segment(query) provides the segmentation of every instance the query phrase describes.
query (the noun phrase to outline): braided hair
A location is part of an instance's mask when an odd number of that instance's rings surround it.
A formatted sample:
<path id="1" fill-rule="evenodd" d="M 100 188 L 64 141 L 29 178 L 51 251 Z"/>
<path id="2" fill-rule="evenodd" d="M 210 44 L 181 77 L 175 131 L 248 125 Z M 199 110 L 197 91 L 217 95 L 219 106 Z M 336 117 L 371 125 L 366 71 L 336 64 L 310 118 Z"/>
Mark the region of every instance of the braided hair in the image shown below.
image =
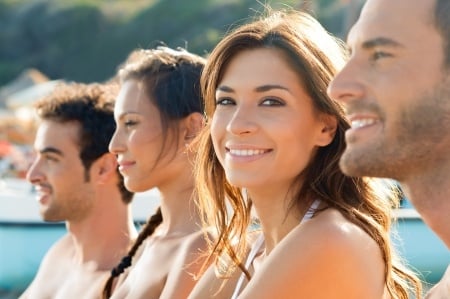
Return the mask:
<path id="1" fill-rule="evenodd" d="M 145 83 L 145 89 L 153 103 L 159 109 L 163 130 L 164 137 L 169 129 L 177 130 L 176 122 L 195 112 L 203 113 L 203 103 L 200 90 L 200 76 L 206 60 L 202 57 L 191 53 L 183 49 L 173 49 L 166 47 L 158 47 L 154 49 L 139 49 L 132 52 L 119 70 L 118 75 L 121 82 L 131 79 L 137 79 Z M 111 296 L 114 280 L 132 264 L 132 260 L 138 249 L 147 237 L 151 236 L 163 220 L 161 210 L 159 207 L 155 214 L 151 216 L 128 253 L 112 271 L 103 289 L 103 299 Z M 163 146 L 160 153 L 160 158 L 166 144 L 166 140 L 163 140 Z"/>
<path id="2" fill-rule="evenodd" d="M 138 249 L 142 244 L 147 237 L 152 235 L 158 226 L 162 223 L 163 217 L 162 218 L 161 208 L 159 207 L 155 213 L 148 220 L 139 234 L 135 242 L 131 248 L 128 252 L 126 256 L 123 257 L 121 261 L 116 267 L 111 270 L 111 274 L 106 283 L 103 290 L 102 297 L 105 299 L 110 297 L 112 293 L 112 289 L 115 278 L 116 278 L 126 270 L 131 264 L 133 257 L 136 253 Z"/>

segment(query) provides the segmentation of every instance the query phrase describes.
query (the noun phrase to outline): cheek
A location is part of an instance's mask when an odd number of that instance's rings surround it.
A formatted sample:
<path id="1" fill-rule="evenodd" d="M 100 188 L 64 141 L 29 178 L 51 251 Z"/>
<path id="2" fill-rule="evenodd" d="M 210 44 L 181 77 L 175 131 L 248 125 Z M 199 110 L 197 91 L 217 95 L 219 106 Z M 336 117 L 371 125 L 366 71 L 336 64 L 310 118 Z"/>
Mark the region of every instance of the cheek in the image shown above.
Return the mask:
<path id="1" fill-rule="evenodd" d="M 158 140 L 161 135 L 161 131 L 159 128 L 151 127 L 147 126 L 133 132 L 130 136 L 128 140 L 128 145 L 130 150 L 139 152 L 149 147 L 151 148 L 155 146 L 156 141 Z"/>
<path id="2" fill-rule="evenodd" d="M 219 117 L 213 117 L 211 121 L 211 126 L 210 130 L 211 138 L 213 144 L 214 150 L 219 160 L 223 165 L 224 151 L 225 150 L 221 144 L 221 142 L 224 137 L 225 133 L 224 120 Z"/>
<path id="3" fill-rule="evenodd" d="M 299 168 L 302 169 L 308 164 L 316 148 L 315 141 L 315 130 L 312 124 L 307 125 L 299 123 L 298 125 L 279 129 L 277 136 L 282 149 L 281 157 L 287 165 L 292 164 L 297 166 L 297 173 Z"/>

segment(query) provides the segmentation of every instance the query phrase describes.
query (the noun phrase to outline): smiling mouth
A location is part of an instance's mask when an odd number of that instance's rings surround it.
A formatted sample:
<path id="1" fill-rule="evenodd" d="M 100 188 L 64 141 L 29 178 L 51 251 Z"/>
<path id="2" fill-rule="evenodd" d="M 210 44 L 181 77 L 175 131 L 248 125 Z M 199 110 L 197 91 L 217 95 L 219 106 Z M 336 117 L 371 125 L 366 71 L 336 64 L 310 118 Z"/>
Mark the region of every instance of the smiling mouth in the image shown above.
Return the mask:
<path id="1" fill-rule="evenodd" d="M 370 118 L 366 118 L 368 119 L 360 119 L 352 120 L 351 123 L 351 127 L 352 129 L 356 129 L 365 127 L 373 125 L 379 122 L 378 121 L 377 119 Z"/>
<path id="2" fill-rule="evenodd" d="M 252 149 L 228 149 L 227 147 L 227 151 L 231 154 L 235 156 L 244 156 L 244 157 L 261 155 L 267 153 L 271 151 L 272 150 Z"/>

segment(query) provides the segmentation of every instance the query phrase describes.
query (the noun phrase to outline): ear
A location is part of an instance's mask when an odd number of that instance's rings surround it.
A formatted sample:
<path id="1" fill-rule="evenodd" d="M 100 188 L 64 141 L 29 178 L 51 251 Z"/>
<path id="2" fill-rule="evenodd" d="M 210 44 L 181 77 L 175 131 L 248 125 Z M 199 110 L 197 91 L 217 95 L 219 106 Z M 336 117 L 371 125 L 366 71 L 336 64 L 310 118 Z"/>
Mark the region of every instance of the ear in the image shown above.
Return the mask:
<path id="1" fill-rule="evenodd" d="M 332 141 L 335 135 L 337 128 L 337 120 L 335 116 L 327 114 L 323 114 L 320 116 L 321 124 L 321 130 L 319 133 L 316 143 L 319 146 L 323 147 L 329 145 Z"/>
<path id="2" fill-rule="evenodd" d="M 93 163 L 92 167 L 91 167 L 94 172 L 92 175 L 94 175 L 99 183 L 103 184 L 115 177 L 116 173 L 117 165 L 117 161 L 115 155 L 111 153 L 105 153 Z"/>
<path id="3" fill-rule="evenodd" d="M 204 118 L 202 114 L 197 112 L 196 112 L 189 114 L 183 121 L 184 128 L 183 129 L 183 136 L 185 143 L 189 143 L 197 136 L 204 126 L 205 122 Z"/>

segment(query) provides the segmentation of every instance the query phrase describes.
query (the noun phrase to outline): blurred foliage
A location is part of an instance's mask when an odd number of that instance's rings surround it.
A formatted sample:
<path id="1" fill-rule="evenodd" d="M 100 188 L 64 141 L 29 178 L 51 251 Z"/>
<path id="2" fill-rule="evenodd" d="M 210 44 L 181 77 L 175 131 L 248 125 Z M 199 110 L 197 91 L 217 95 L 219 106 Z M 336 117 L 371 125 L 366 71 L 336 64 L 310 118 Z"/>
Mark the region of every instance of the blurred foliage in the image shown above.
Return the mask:
<path id="1" fill-rule="evenodd" d="M 36 68 L 52 79 L 64 79 L 84 82 L 103 81 L 113 76 L 118 66 L 134 48 L 152 47 L 162 43 L 172 47 L 186 47 L 193 52 L 206 55 L 229 29 L 248 21 L 264 9 L 263 1 L 249 0 L 91 0 L 0 0 L 0 86 L 15 78 L 22 70 L 32 67 Z M 315 15 L 327 29 L 337 35 L 341 35 L 344 15 L 343 5 L 337 0 L 315 0 L 313 6 Z M 264 0 L 273 8 L 291 7 L 300 8 L 303 1 L 276 1 Z"/>

